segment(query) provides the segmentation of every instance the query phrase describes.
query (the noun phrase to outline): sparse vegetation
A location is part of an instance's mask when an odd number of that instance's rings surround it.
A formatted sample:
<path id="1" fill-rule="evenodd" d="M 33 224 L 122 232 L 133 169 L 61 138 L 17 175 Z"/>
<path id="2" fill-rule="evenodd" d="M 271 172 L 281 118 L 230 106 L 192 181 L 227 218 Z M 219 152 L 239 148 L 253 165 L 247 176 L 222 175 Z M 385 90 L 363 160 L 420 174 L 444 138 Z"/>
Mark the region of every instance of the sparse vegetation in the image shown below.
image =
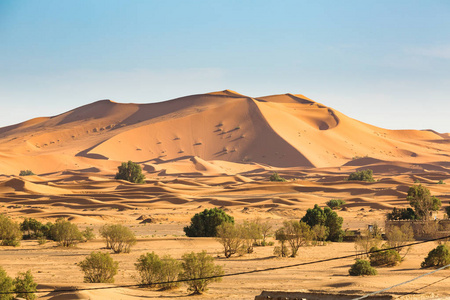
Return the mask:
<path id="1" fill-rule="evenodd" d="M 382 239 L 381 232 L 376 224 L 375 224 L 371 230 L 368 229 L 364 230 L 363 234 L 362 234 L 356 238 L 355 245 L 355 249 L 357 254 L 359 254 L 364 257 L 368 256 L 368 251 L 369 253 L 370 249 L 377 248 L 380 244 Z"/>
<path id="2" fill-rule="evenodd" d="M 20 229 L 20 225 L 16 222 L 12 221 L 10 218 L 3 214 L 0 214 L 0 235 L 1 245 L 4 246 L 13 246 L 15 247 L 19 245 L 22 237 L 22 233 Z"/>
<path id="3" fill-rule="evenodd" d="M 441 267 L 450 264 L 450 252 L 448 246 L 445 244 L 441 244 L 443 245 L 439 245 L 434 249 L 429 252 L 427 257 L 425 259 L 421 264 L 422 269 L 423 268 L 434 267 Z"/>
<path id="4" fill-rule="evenodd" d="M 339 242 L 343 240 L 344 233 L 342 229 L 343 218 L 338 216 L 331 208 L 327 207 L 326 206 L 323 210 L 316 204 L 313 209 L 308 209 L 305 215 L 300 221 L 307 223 L 311 228 L 317 225 L 323 225 L 328 228 L 329 231 L 327 239 L 329 241 Z"/>
<path id="5" fill-rule="evenodd" d="M 371 266 L 369 261 L 360 259 L 357 259 L 355 263 L 353 264 L 349 270 L 349 275 L 354 276 L 373 275 L 377 275 L 377 270 Z"/>
<path id="6" fill-rule="evenodd" d="M 188 286 L 188 291 L 190 291 L 194 294 L 201 294 L 207 291 L 207 286 L 212 282 L 220 281 L 221 277 L 220 276 L 224 274 L 223 270 L 221 266 L 215 265 L 213 256 L 207 255 L 206 251 L 203 251 L 199 253 L 190 252 L 192 253 L 187 253 L 182 256 L 182 270 L 180 274 L 180 279 L 189 280 L 185 282 Z M 214 277 L 216 278 L 204 279 L 198 279 L 200 278 L 204 278 L 207 277 Z"/>
<path id="7" fill-rule="evenodd" d="M 135 265 L 138 272 L 140 278 L 139 282 L 143 285 L 150 287 L 160 287 L 165 290 L 175 288 L 179 286 L 179 282 L 173 282 L 176 281 L 181 270 L 181 263 L 171 257 L 167 255 L 160 259 L 158 255 L 153 252 L 151 253 L 147 253 L 139 257 L 138 261 Z"/>
<path id="8" fill-rule="evenodd" d="M 84 282 L 91 283 L 114 283 L 114 277 L 118 271 L 118 262 L 114 261 L 111 257 L 109 253 L 93 252 L 82 261 L 77 264 L 81 269 L 84 273 Z"/>
<path id="9" fill-rule="evenodd" d="M 327 202 L 326 201 L 326 205 L 332 209 L 340 209 L 342 205 L 344 205 L 347 203 L 343 200 L 339 199 L 333 199 Z"/>
<path id="10" fill-rule="evenodd" d="M 133 183 L 138 183 L 140 184 L 145 183 L 145 177 L 142 173 L 142 171 L 141 166 L 131 161 L 126 162 L 128 163 L 123 162 L 118 168 L 118 173 L 116 173 L 115 179 L 119 179 L 126 180 Z"/>
<path id="11" fill-rule="evenodd" d="M 437 198 L 431 195 L 429 189 L 424 186 L 420 185 L 415 185 L 410 187 L 408 191 L 407 199 L 412 207 L 414 208 L 415 213 L 419 218 L 424 220 L 428 220 L 430 216 L 430 212 L 439 210 L 441 206 L 441 201 Z"/>
<path id="12" fill-rule="evenodd" d="M 19 176 L 25 176 L 36 175 L 30 170 L 21 170 L 19 174 Z"/>
<path id="13" fill-rule="evenodd" d="M 387 241 L 387 245 L 389 248 L 398 247 L 402 247 L 395 250 L 400 253 L 406 249 L 403 246 L 410 242 L 414 240 L 414 233 L 411 224 L 407 223 L 400 227 L 396 226 L 389 226 L 385 229 L 385 233 Z M 408 252 L 408 249 L 405 250 Z"/>
<path id="14" fill-rule="evenodd" d="M 14 299 L 14 293 L 13 295 L 14 290 L 14 286 L 13 279 L 9 276 L 7 274 L 5 270 L 0 266 L 0 293 L 4 293 L 5 294 L 0 294 L 0 300 L 10 300 Z"/>
<path id="15" fill-rule="evenodd" d="M 86 241 L 89 241 L 95 239 L 96 236 L 95 236 L 93 228 L 89 227 L 86 227 L 84 231 L 82 231 L 82 235 Z"/>
<path id="16" fill-rule="evenodd" d="M 114 253 L 129 253 L 132 246 L 136 244 L 136 239 L 135 235 L 129 228 L 124 226 L 120 224 L 111 224 L 109 225 L 103 225 L 100 229 L 100 233 L 102 237 L 106 239 L 106 248 L 112 249 Z"/>
<path id="17" fill-rule="evenodd" d="M 348 178 L 349 181 L 353 180 L 354 181 L 362 181 L 373 182 L 375 181 L 373 177 L 373 171 L 370 169 L 365 169 L 367 170 L 362 170 L 351 173 Z"/>
<path id="18" fill-rule="evenodd" d="M 440 180 L 436 183 L 439 184 L 446 184 L 443 180 Z"/>
<path id="19" fill-rule="evenodd" d="M 286 182 L 286 179 L 280 176 L 279 175 L 277 172 L 274 172 L 269 178 L 270 181 L 275 182 Z"/>
<path id="20" fill-rule="evenodd" d="M 217 208 L 211 209 L 205 209 L 203 212 L 195 214 L 191 219 L 191 224 L 183 229 L 188 237 L 215 237 L 217 234 L 217 226 L 221 225 L 222 223 L 226 222 L 234 224 L 234 218 L 221 209 Z"/>
<path id="21" fill-rule="evenodd" d="M 217 240 L 221 243 L 224 248 L 224 254 L 226 258 L 232 257 L 231 255 L 235 254 L 242 245 L 243 240 L 242 239 L 242 235 L 239 227 L 229 222 L 225 222 L 217 227 Z"/>
<path id="22" fill-rule="evenodd" d="M 310 226 L 304 222 L 300 222 L 295 220 L 288 221 L 284 221 L 283 226 L 284 231 L 286 236 L 286 240 L 290 246 L 290 257 L 296 257 L 298 250 L 301 246 L 306 246 L 312 239 L 312 235 Z"/>

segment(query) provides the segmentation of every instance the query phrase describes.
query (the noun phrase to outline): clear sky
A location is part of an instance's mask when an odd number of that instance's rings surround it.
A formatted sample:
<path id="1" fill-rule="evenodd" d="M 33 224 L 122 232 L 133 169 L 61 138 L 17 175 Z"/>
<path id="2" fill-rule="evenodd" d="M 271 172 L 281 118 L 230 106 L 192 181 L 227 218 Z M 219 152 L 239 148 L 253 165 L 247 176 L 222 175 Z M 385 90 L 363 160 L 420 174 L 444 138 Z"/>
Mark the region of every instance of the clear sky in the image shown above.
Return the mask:
<path id="1" fill-rule="evenodd" d="M 253 97 L 284 93 L 300 93 L 364 122 L 391 129 L 432 129 L 442 132 L 450 132 L 450 0 L 403 1 L 363 0 L 328 1 L 196 0 L 119 1 L 115 0 L 66 0 L 0 0 L 0 126 L 14 124 L 34 117 L 55 115 L 101 99 L 109 99 L 120 102 L 151 103 L 192 94 L 228 89 Z"/>

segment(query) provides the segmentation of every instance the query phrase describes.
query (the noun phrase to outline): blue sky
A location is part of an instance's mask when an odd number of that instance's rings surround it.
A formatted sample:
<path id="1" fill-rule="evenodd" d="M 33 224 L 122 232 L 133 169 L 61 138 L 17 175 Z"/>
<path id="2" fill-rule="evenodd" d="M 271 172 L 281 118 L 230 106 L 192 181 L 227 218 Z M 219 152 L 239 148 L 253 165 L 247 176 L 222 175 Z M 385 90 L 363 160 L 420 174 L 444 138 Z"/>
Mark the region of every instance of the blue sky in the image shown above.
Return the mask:
<path id="1" fill-rule="evenodd" d="M 300 93 L 364 122 L 391 129 L 431 129 L 450 133 L 450 1 L 368 1 L 253 1 L 187 0 L 173 1 L 120 1 L 0 0 L 0 126 L 14 124 L 34 117 L 55 115 L 102 98 L 120 102 L 151 103 L 192 94 L 228 89 L 254 97 L 282 93 Z"/>

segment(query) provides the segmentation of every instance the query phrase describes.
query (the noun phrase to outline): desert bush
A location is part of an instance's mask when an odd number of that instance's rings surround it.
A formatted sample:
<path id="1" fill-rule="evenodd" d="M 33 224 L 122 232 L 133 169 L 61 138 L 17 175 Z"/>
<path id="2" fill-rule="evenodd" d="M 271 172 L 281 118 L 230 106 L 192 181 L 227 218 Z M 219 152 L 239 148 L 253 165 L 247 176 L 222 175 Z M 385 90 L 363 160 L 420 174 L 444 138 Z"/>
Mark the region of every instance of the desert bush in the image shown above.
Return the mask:
<path id="1" fill-rule="evenodd" d="M 446 206 L 448 207 L 445 207 L 445 210 L 447 214 L 448 218 L 450 218 L 450 206 Z"/>
<path id="2" fill-rule="evenodd" d="M 402 261 L 402 259 L 400 255 L 397 251 L 392 249 L 388 250 L 381 250 L 376 247 L 374 247 L 370 249 L 371 254 L 370 252 L 369 258 L 371 267 L 372 266 L 384 266 L 388 267 L 397 265 L 398 264 Z"/>
<path id="3" fill-rule="evenodd" d="M 348 178 L 349 181 L 362 181 L 373 182 L 375 181 L 373 177 L 373 171 L 370 169 L 365 169 L 367 170 L 362 170 L 351 173 Z"/>
<path id="4" fill-rule="evenodd" d="M 308 209 L 305 215 L 300 221 L 307 223 L 311 228 L 317 225 L 323 225 L 328 228 L 329 232 L 327 239 L 329 241 L 339 242 L 343 240 L 344 233 L 342 229 L 343 218 L 338 216 L 337 213 L 330 208 L 326 206 L 323 210 L 316 204 L 313 209 Z"/>
<path id="5" fill-rule="evenodd" d="M 327 202 L 326 201 L 326 205 L 332 209 L 340 209 L 342 205 L 344 205 L 347 203 L 343 200 L 339 199 L 333 199 Z"/>
<path id="6" fill-rule="evenodd" d="M 23 237 L 31 238 L 35 238 L 42 234 L 41 227 L 42 229 L 43 224 L 35 219 L 31 218 L 25 218 L 23 222 L 20 225 L 20 227 L 21 231 L 28 233 Z"/>
<path id="7" fill-rule="evenodd" d="M 185 282 L 188 286 L 188 291 L 190 291 L 194 294 L 202 294 L 207 290 L 207 286 L 212 282 L 218 281 L 222 280 L 220 276 L 224 274 L 222 267 L 214 264 L 214 258 L 206 253 L 206 251 L 203 251 L 199 253 L 190 252 L 192 253 L 187 253 L 182 256 L 182 270 L 179 275 L 181 280 L 190 280 Z M 207 277 L 214 277 L 216 278 L 203 279 L 199 279 Z"/>
<path id="8" fill-rule="evenodd" d="M 414 240 L 414 234 L 413 229 L 410 223 L 405 223 L 401 227 L 395 226 L 387 226 L 385 231 L 385 235 L 387 240 L 387 245 L 389 248 L 398 247 L 402 247 L 395 250 L 400 253 L 406 249 L 403 246 L 410 242 Z"/>
<path id="9" fill-rule="evenodd" d="M 415 185 L 410 187 L 408 191 L 407 199 L 412 207 L 414 208 L 415 213 L 419 218 L 424 220 L 428 220 L 430 216 L 430 212 L 439 210 L 441 206 L 441 201 L 437 198 L 431 195 L 429 189 L 421 185 Z"/>
<path id="10" fill-rule="evenodd" d="M 444 184 L 446 183 L 442 180 L 440 180 L 436 183 L 439 184 Z"/>
<path id="11" fill-rule="evenodd" d="M 114 277 L 118 271 L 118 265 L 119 263 L 113 260 L 109 253 L 93 252 L 82 261 L 77 264 L 81 269 L 84 273 L 84 282 L 91 283 L 114 283 Z"/>
<path id="12" fill-rule="evenodd" d="M 89 227 L 86 227 L 84 231 L 82 231 L 82 235 L 86 241 L 89 241 L 95 239 L 96 236 L 95 236 L 93 228 Z"/>
<path id="13" fill-rule="evenodd" d="M 417 219 L 417 217 L 413 209 L 411 208 L 409 208 L 397 209 L 395 206 L 392 211 L 392 212 L 387 214 L 387 220 L 413 220 Z"/>
<path id="14" fill-rule="evenodd" d="M 286 179 L 282 177 L 281 178 L 277 172 L 274 172 L 269 178 L 270 181 L 275 182 L 286 182 Z"/>
<path id="15" fill-rule="evenodd" d="M 126 162 L 128 163 L 123 162 L 118 168 L 118 173 L 116 173 L 115 179 L 120 179 L 128 181 L 134 183 L 145 183 L 145 177 L 142 173 L 142 169 L 141 166 L 131 161 Z"/>
<path id="16" fill-rule="evenodd" d="M 75 245 L 80 242 L 83 238 L 82 234 L 79 230 L 77 225 L 70 222 L 70 221 L 60 218 L 51 226 L 51 234 L 54 240 L 61 246 L 65 247 L 69 247 Z"/>
<path id="17" fill-rule="evenodd" d="M 25 176 L 36 175 L 30 170 L 21 170 L 19 174 L 19 176 Z"/>
<path id="18" fill-rule="evenodd" d="M 443 245 L 439 245 L 434 249 L 429 252 L 427 257 L 425 259 L 421 264 L 421 268 L 436 267 L 441 267 L 450 264 L 450 252 L 448 246 L 445 244 L 441 244 Z"/>
<path id="19" fill-rule="evenodd" d="M 235 226 L 237 225 L 227 222 L 225 222 L 217 227 L 217 240 L 221 243 L 224 248 L 224 254 L 227 259 L 237 252 L 239 248 L 243 245 L 243 241 L 240 226 Z"/>
<path id="20" fill-rule="evenodd" d="M 151 287 L 160 287 L 165 290 L 175 288 L 179 286 L 179 282 L 175 282 L 178 278 L 178 276 L 181 270 L 181 263 L 167 255 L 161 259 L 153 252 L 151 253 L 147 253 L 139 257 L 138 261 L 135 265 L 139 273 L 140 278 L 139 282 L 143 285 Z"/>
<path id="21" fill-rule="evenodd" d="M 16 222 L 12 221 L 10 218 L 3 214 L 0 214 L 0 235 L 1 245 L 4 246 L 12 246 L 16 247 L 20 244 L 20 240 L 22 237 L 22 233 L 20 229 L 20 225 Z"/>
<path id="22" fill-rule="evenodd" d="M 234 224 L 234 218 L 226 213 L 222 209 L 216 208 L 211 209 L 205 209 L 203 212 L 195 214 L 191 219 L 191 224 L 183 229 L 188 237 L 215 237 L 217 233 L 217 226 L 221 225 L 222 223 L 227 222 Z"/>
<path id="23" fill-rule="evenodd" d="M 34 294 L 37 290 L 37 283 L 35 282 L 30 270 L 26 271 L 28 272 L 20 273 L 18 274 L 13 283 L 15 287 L 14 290 L 16 294 L 16 297 L 19 298 L 29 300 L 34 300 L 37 296 Z"/>
<path id="24" fill-rule="evenodd" d="M 253 251 L 253 247 L 260 244 L 259 241 L 262 237 L 260 225 L 257 221 L 253 220 L 249 221 L 244 221 L 244 222 L 240 227 L 241 235 L 243 243 L 242 244 L 242 252 L 245 253 L 252 253 Z"/>
<path id="25" fill-rule="evenodd" d="M 106 239 L 106 248 L 112 249 L 114 253 L 129 253 L 132 246 L 136 244 L 136 239 L 135 235 L 129 228 L 119 224 L 111 224 L 107 225 L 103 225 L 100 229 L 100 233 L 102 237 Z"/>
<path id="26" fill-rule="evenodd" d="M 13 279 L 7 275 L 6 271 L 0 266 L 0 293 L 4 294 L 0 294 L 0 300 L 10 300 L 14 299 L 14 293 L 13 295 L 14 290 L 14 286 Z"/>
<path id="27" fill-rule="evenodd" d="M 261 236 L 262 241 L 260 243 L 261 246 L 265 246 L 268 245 L 267 240 L 266 242 L 267 237 L 271 234 L 272 230 L 272 226 L 270 223 L 266 222 L 265 222 L 260 218 L 256 218 L 255 221 L 259 226 L 259 229 Z"/>
<path id="28" fill-rule="evenodd" d="M 278 246 L 274 247 L 274 252 L 273 250 L 274 255 L 281 257 L 286 257 L 290 255 L 290 251 L 286 244 L 288 238 L 284 227 L 282 227 L 275 231 L 275 238 L 280 244 L 280 246 Z"/>
<path id="29" fill-rule="evenodd" d="M 371 266 L 369 261 L 360 259 L 357 259 L 355 263 L 353 264 L 349 270 L 349 275 L 353 276 L 372 275 L 377 275 L 377 270 Z"/>

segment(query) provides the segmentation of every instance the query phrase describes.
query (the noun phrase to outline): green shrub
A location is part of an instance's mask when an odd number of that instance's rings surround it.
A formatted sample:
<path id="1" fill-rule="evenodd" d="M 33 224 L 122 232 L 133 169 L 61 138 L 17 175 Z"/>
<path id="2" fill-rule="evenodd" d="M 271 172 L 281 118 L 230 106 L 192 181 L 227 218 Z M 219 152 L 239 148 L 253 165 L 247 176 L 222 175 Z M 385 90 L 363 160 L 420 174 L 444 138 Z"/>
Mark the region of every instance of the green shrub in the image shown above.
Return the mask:
<path id="1" fill-rule="evenodd" d="M 82 230 L 82 234 L 85 240 L 88 241 L 95 239 L 95 237 L 96 237 L 94 233 L 93 228 L 89 227 L 85 227 L 87 228 L 83 231 Z"/>
<path id="2" fill-rule="evenodd" d="M 180 279 L 185 280 L 190 280 L 185 282 L 188 286 L 188 291 L 190 291 L 194 294 L 201 294 L 207 291 L 207 287 L 211 282 L 220 281 L 221 277 L 220 276 L 224 274 L 222 267 L 214 264 L 214 258 L 206 253 L 206 251 L 203 251 L 199 253 L 190 252 L 192 253 L 187 253 L 182 256 L 182 270 L 180 274 Z M 198 278 L 212 277 L 214 276 L 216 278 L 204 279 L 200 279 Z"/>
<path id="3" fill-rule="evenodd" d="M 442 180 L 440 180 L 436 183 L 439 184 L 444 184 L 446 183 Z"/>
<path id="4" fill-rule="evenodd" d="M 0 235 L 1 245 L 4 246 L 12 246 L 16 247 L 20 244 L 20 240 L 22 237 L 22 233 L 20 229 L 20 225 L 16 222 L 12 221 L 10 218 L 3 214 L 0 214 Z"/>
<path id="5" fill-rule="evenodd" d="M 397 209 L 395 206 L 392 211 L 392 212 L 387 214 L 387 219 L 390 220 L 415 220 L 418 218 L 417 217 L 413 209 L 411 208 L 407 208 Z"/>
<path id="6" fill-rule="evenodd" d="M 422 269 L 423 268 L 434 267 L 441 267 L 450 264 L 450 252 L 448 246 L 444 244 L 438 246 L 434 249 L 429 252 L 427 257 L 425 259 L 421 264 Z"/>
<path id="7" fill-rule="evenodd" d="M 372 252 L 369 256 L 371 266 L 385 266 L 387 267 L 394 266 L 400 263 L 402 260 L 400 255 L 396 250 L 392 249 L 388 250 L 378 251 L 379 249 L 376 247 L 372 247 L 369 252 Z"/>
<path id="8" fill-rule="evenodd" d="M 217 226 L 221 225 L 222 223 L 227 222 L 234 224 L 234 218 L 226 213 L 222 209 L 216 208 L 211 209 L 205 209 L 203 212 L 195 214 L 191 219 L 191 224 L 183 229 L 188 237 L 215 237 L 217 234 Z"/>
<path id="9" fill-rule="evenodd" d="M 343 200 L 337 199 L 333 199 L 331 200 L 327 202 L 326 201 L 326 205 L 330 207 L 332 209 L 340 209 L 342 205 L 344 205 L 347 203 Z"/>
<path id="10" fill-rule="evenodd" d="M 348 178 L 349 181 L 353 180 L 356 181 L 362 181 L 373 182 L 375 181 L 373 177 L 373 171 L 370 169 L 365 169 L 367 170 L 362 170 L 351 173 Z"/>
<path id="11" fill-rule="evenodd" d="M 279 176 L 280 175 L 276 172 L 274 172 L 269 178 L 270 181 L 275 182 L 286 182 L 286 179 Z"/>
<path id="12" fill-rule="evenodd" d="M 135 235 L 129 228 L 119 224 L 112 224 L 108 225 L 105 225 L 100 228 L 100 233 L 102 237 L 106 239 L 106 248 L 111 249 L 116 253 L 129 253 L 131 246 L 136 245 L 136 239 Z"/>
<path id="13" fill-rule="evenodd" d="M 217 239 L 219 243 L 221 243 L 224 249 L 224 254 L 227 259 L 232 255 L 236 253 L 243 243 L 241 227 L 229 222 L 225 222 L 218 226 L 217 227 Z"/>
<path id="14" fill-rule="evenodd" d="M 0 292 L 5 294 L 0 294 L 0 300 L 11 300 L 15 298 L 13 293 L 14 291 L 14 286 L 13 279 L 7 275 L 6 271 L 0 266 Z"/>
<path id="15" fill-rule="evenodd" d="M 17 277 L 14 279 L 14 283 L 16 295 L 17 298 L 22 298 L 28 300 L 34 300 L 37 296 L 34 294 L 37 290 L 37 282 L 36 284 L 30 270 L 26 271 L 28 272 L 23 273 L 19 273 Z"/>
<path id="16" fill-rule="evenodd" d="M 317 225 L 323 225 L 328 228 L 329 232 L 327 239 L 329 241 L 339 242 L 343 240 L 344 232 L 342 229 L 343 218 L 338 216 L 337 213 L 330 208 L 326 206 L 323 210 L 316 204 L 313 209 L 308 209 L 305 215 L 300 221 L 307 223 L 311 228 Z"/>
<path id="17" fill-rule="evenodd" d="M 51 236 L 60 246 L 67 247 L 73 246 L 83 240 L 82 234 L 79 230 L 77 225 L 70 222 L 70 221 L 60 218 L 51 226 Z"/>
<path id="18" fill-rule="evenodd" d="M 145 183 L 145 177 L 142 173 L 142 168 L 137 164 L 131 161 L 126 162 L 128 163 L 123 162 L 118 168 L 118 173 L 116 173 L 115 179 L 119 179 L 126 180 L 133 183 Z"/>
<path id="19" fill-rule="evenodd" d="M 21 170 L 19 174 L 19 176 L 25 176 L 36 175 L 30 170 Z"/>
<path id="20" fill-rule="evenodd" d="M 93 252 L 82 261 L 77 264 L 81 269 L 84 273 L 84 282 L 91 283 L 114 283 L 114 277 L 118 271 L 118 264 L 120 263 L 114 261 L 111 257 L 109 253 Z"/>
<path id="21" fill-rule="evenodd" d="M 437 198 L 431 195 L 429 189 L 421 185 L 415 185 L 410 187 L 408 191 L 407 199 L 412 207 L 413 207 L 416 215 L 421 219 L 428 220 L 430 216 L 430 212 L 439 210 L 441 206 L 441 201 Z"/>
<path id="22" fill-rule="evenodd" d="M 31 218 L 25 218 L 23 222 L 20 225 L 21 232 L 22 231 L 28 233 L 23 237 L 31 238 L 35 238 L 41 235 L 42 235 L 42 228 L 43 224 L 35 219 Z"/>
<path id="23" fill-rule="evenodd" d="M 445 207 L 445 211 L 446 211 L 448 217 L 450 218 L 450 206 L 446 206 L 448 207 Z"/>
<path id="24" fill-rule="evenodd" d="M 369 261 L 360 259 L 357 259 L 355 263 L 353 264 L 349 270 L 349 275 L 353 276 L 372 275 L 377 275 L 377 270 L 371 266 Z"/>
<path id="25" fill-rule="evenodd" d="M 139 273 L 140 279 L 140 283 L 147 286 L 152 287 L 160 287 L 165 290 L 175 288 L 179 286 L 179 282 L 175 282 L 178 278 L 178 276 L 181 270 L 181 263 L 171 257 L 168 254 L 161 259 L 153 252 L 151 253 L 147 253 L 139 257 L 138 261 L 135 265 Z"/>

